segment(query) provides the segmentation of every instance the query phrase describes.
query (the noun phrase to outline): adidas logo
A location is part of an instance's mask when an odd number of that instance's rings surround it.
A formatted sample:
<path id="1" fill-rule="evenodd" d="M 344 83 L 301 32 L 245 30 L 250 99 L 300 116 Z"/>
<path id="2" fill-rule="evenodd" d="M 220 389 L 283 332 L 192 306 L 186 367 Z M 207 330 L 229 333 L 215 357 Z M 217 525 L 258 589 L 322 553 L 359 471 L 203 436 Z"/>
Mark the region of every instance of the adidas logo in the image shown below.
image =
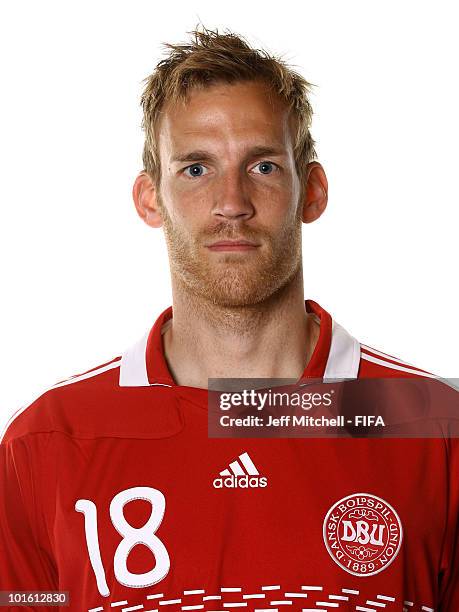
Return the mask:
<path id="1" fill-rule="evenodd" d="M 221 471 L 218 477 L 213 480 L 213 486 L 216 488 L 257 488 L 267 486 L 267 477 L 261 476 L 247 452 L 245 452 L 239 455 L 238 459 L 230 463 L 228 468 Z"/>

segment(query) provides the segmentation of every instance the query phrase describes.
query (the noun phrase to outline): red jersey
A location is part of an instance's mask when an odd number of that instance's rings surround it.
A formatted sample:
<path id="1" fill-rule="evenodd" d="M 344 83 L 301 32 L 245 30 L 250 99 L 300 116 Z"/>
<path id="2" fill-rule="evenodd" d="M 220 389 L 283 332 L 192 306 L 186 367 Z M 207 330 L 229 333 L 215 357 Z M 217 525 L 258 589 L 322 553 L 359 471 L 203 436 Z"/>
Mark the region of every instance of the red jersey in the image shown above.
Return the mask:
<path id="1" fill-rule="evenodd" d="M 227 611 L 232 608 L 254 611 L 276 610 L 390 612 L 459 612 L 459 439 L 277 438 L 209 438 L 207 426 L 208 390 L 176 384 L 166 365 L 160 328 L 172 315 L 172 307 L 165 310 L 138 343 L 111 361 L 58 383 L 12 416 L 0 444 L 0 591 L 69 591 L 69 611 Z M 332 378 L 427 377 L 431 374 L 358 342 L 317 303 L 306 299 L 306 309 L 320 320 L 320 336 L 302 377 Z M 256 482 L 257 486 L 215 486 L 229 476 Z"/>

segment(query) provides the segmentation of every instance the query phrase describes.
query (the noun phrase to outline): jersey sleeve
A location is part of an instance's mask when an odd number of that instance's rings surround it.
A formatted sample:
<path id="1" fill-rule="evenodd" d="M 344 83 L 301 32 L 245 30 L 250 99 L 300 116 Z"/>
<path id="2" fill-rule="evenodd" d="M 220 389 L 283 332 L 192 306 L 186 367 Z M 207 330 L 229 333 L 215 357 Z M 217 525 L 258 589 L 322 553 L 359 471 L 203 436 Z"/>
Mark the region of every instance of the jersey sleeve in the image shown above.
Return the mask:
<path id="1" fill-rule="evenodd" d="M 443 551 L 439 579 L 439 612 L 457 612 L 459 609 L 459 438 L 452 438 L 448 440 L 449 456 L 449 480 L 448 513 L 446 521 L 445 537 L 443 543 Z"/>
<path id="2" fill-rule="evenodd" d="M 58 591 L 57 570 L 47 548 L 42 543 L 39 535 L 40 531 L 37 521 L 36 498 L 40 492 L 33 475 L 33 461 L 27 443 L 27 435 L 16 439 L 2 440 L 0 447 L 0 591 Z M 10 606 L 15 610 L 53 610 L 52 606 Z"/>

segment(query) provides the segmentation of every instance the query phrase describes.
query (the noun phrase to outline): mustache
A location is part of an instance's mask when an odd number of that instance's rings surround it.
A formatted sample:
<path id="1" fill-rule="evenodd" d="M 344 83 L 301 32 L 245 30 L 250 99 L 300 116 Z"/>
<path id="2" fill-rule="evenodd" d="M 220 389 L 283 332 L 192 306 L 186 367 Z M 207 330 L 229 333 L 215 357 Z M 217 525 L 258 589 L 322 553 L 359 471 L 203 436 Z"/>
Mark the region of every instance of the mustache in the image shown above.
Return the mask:
<path id="1" fill-rule="evenodd" d="M 214 239 L 227 240 L 238 239 L 256 242 L 258 238 L 265 238 L 269 239 L 271 237 L 269 233 L 261 229 L 256 230 L 240 224 L 236 225 L 232 223 L 221 222 L 213 227 L 203 231 L 200 233 L 200 237 L 204 239 Z"/>

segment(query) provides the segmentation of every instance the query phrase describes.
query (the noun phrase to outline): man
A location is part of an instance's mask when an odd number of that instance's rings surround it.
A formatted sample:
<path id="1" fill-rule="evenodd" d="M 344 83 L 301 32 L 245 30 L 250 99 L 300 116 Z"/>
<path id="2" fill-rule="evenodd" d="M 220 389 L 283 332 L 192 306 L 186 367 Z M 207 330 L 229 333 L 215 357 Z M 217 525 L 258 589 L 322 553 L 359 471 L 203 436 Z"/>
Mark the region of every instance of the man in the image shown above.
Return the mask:
<path id="1" fill-rule="evenodd" d="M 324 170 L 316 159 L 309 127 L 311 116 L 307 81 L 271 55 L 253 49 L 239 36 L 199 30 L 188 44 L 168 45 L 169 53 L 148 79 L 142 98 L 145 132 L 144 169 L 135 180 L 133 196 L 138 215 L 151 227 L 164 227 L 170 261 L 173 301 L 137 344 L 112 360 L 59 383 L 12 417 L 1 443 L 0 586 L 2 590 L 69 591 L 71 610 L 226 610 L 232 607 L 254 610 L 376 610 L 459 611 L 458 527 L 459 523 L 459 450 L 455 439 L 405 439 L 258 437 L 212 438 L 208 434 L 209 379 L 267 378 L 306 381 L 311 379 L 432 378 L 429 373 L 358 342 L 313 299 L 304 300 L 301 242 L 302 224 L 314 222 L 326 209 L 328 184 Z"/>

